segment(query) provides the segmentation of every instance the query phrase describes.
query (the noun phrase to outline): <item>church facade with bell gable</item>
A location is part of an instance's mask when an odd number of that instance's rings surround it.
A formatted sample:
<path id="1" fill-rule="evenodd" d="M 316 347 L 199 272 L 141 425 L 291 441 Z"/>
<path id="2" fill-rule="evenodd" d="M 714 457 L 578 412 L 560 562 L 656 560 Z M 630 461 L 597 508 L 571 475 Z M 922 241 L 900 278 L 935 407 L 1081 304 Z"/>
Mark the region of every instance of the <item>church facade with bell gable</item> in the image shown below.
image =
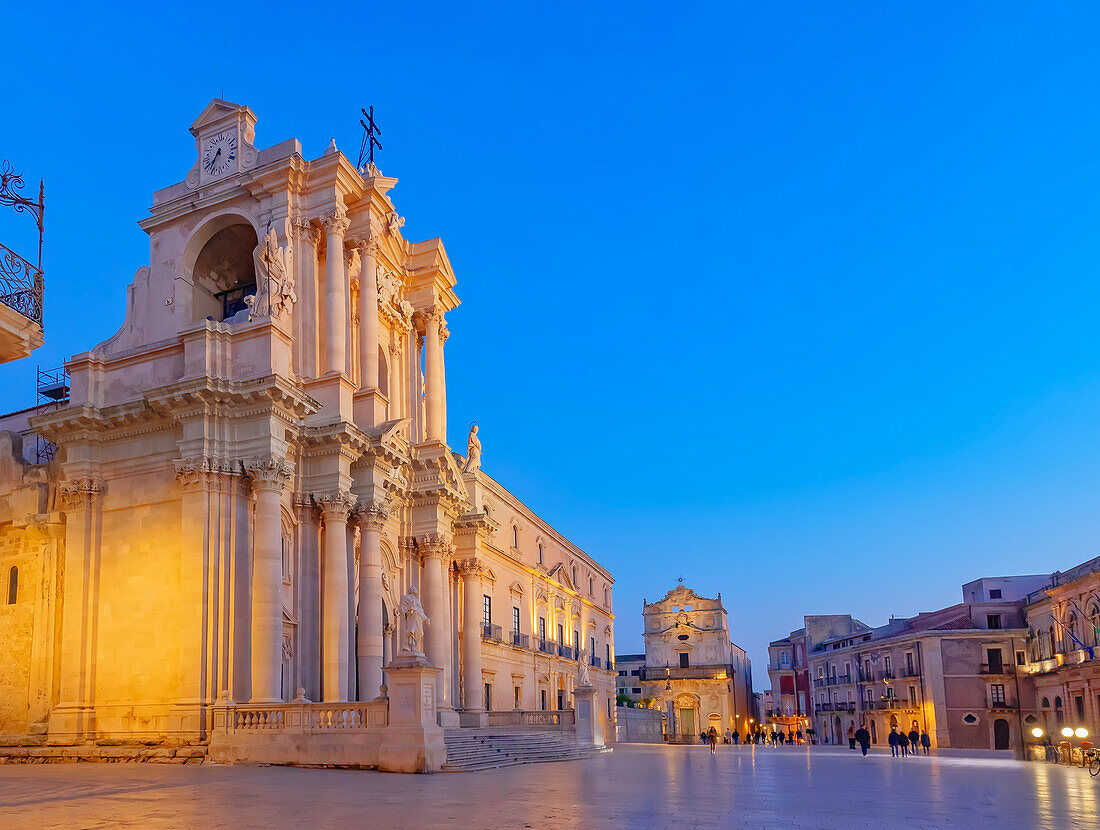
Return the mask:
<path id="1" fill-rule="evenodd" d="M 654 604 L 643 601 L 645 664 L 640 670 L 642 694 L 665 713 L 665 732 L 672 742 L 696 742 L 700 733 L 714 727 L 720 736 L 736 731 L 741 736 L 753 731 L 758 723 L 752 684 L 751 664 L 744 649 L 731 641 L 728 615 L 719 592 L 717 598 L 704 597 L 680 583 Z"/>
<path id="2" fill-rule="evenodd" d="M 10 602 L 0 610 L 0 638 L 15 645 L 4 658 L 0 734 L 41 736 L 55 744 L 109 739 L 202 741 L 255 725 L 320 733 L 324 728 L 360 730 L 368 744 L 394 719 L 388 668 L 406 645 L 401 599 L 416 596 L 426 618 L 420 645 L 431 676 L 423 701 L 439 727 L 537 724 L 566 728 L 580 679 L 605 734 L 614 736 L 612 575 L 481 469 L 481 434 L 473 429 L 460 453 L 447 444 L 445 351 L 448 313 L 459 304 L 454 271 L 440 239 L 409 242 L 389 193 L 398 184 L 371 163 L 360 169 L 332 144 L 319 158 L 307 159 L 294 138 L 262 149 L 255 144 L 256 117 L 248 107 L 214 99 L 191 126 L 197 161 L 182 181 L 155 193 L 149 216 L 138 223 L 150 237 L 150 259 L 126 290 L 124 323 L 113 337 L 68 361 L 70 400 L 50 412 L 0 419 L 0 557 Z M 57 445 L 54 463 L 29 464 L 20 445 L 37 434 Z"/>

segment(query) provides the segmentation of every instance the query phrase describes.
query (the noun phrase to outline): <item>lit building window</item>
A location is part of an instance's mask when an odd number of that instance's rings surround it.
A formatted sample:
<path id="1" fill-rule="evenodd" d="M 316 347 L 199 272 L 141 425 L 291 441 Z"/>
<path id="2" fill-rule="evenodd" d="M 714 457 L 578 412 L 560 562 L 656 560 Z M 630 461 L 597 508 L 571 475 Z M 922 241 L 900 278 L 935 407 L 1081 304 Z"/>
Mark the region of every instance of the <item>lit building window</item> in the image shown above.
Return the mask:
<path id="1" fill-rule="evenodd" d="M 483 623 L 486 625 L 491 625 L 491 597 L 488 595 L 483 595 Z"/>

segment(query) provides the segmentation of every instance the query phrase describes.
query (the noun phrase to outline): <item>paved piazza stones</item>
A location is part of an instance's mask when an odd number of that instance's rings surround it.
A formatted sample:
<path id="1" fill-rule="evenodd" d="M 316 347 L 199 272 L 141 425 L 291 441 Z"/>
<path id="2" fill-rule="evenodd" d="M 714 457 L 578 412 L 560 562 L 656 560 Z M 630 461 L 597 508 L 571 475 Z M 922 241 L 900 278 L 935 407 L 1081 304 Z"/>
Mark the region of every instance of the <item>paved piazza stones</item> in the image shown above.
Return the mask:
<path id="1" fill-rule="evenodd" d="M 462 775 L 398 776 L 369 772 L 268 767 L 165 767 L 89 764 L 17 766 L 0 769 L 0 827 L 268 828 L 275 826 L 563 828 L 601 827 L 660 828 L 1092 828 L 1100 805 L 1100 784 L 1081 769 L 996 758 L 948 757 L 895 760 L 880 752 L 864 759 L 843 749 L 722 747 L 714 757 L 702 746 L 618 745 L 615 752 L 584 761 L 515 767 Z"/>

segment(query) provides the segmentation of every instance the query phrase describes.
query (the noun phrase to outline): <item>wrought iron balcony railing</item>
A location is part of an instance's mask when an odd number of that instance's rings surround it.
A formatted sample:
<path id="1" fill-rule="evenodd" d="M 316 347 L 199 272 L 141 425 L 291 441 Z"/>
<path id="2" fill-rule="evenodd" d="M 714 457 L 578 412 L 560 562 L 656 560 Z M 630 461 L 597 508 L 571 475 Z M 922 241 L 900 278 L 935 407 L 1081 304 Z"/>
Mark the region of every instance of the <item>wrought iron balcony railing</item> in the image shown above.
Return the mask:
<path id="1" fill-rule="evenodd" d="M 491 640 L 497 642 L 502 642 L 502 630 L 500 626 L 483 623 L 482 626 L 482 635 L 483 639 Z"/>
<path id="2" fill-rule="evenodd" d="M 512 645 L 518 646 L 524 648 L 529 648 L 529 635 L 520 633 L 519 631 L 511 631 L 511 639 Z"/>
<path id="3" fill-rule="evenodd" d="M 0 243 L 0 302 L 10 307 L 26 318 L 41 325 L 43 318 L 43 306 L 44 284 L 43 273 L 39 268 Z"/>

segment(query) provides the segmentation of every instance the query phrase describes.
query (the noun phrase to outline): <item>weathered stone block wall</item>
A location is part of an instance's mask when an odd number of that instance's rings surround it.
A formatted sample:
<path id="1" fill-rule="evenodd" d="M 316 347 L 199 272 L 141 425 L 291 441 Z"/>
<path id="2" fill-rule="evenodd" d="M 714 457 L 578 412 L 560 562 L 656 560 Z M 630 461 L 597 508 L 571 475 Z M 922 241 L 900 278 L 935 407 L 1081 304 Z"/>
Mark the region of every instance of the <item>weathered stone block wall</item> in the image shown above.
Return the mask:
<path id="1" fill-rule="evenodd" d="M 28 531 L 8 523 L 0 526 L 0 734 L 24 734 L 28 727 L 32 642 L 34 634 L 35 599 L 38 588 L 39 559 L 41 545 L 30 540 Z M 12 566 L 18 568 L 19 585 L 15 604 L 8 604 L 8 581 Z"/>

